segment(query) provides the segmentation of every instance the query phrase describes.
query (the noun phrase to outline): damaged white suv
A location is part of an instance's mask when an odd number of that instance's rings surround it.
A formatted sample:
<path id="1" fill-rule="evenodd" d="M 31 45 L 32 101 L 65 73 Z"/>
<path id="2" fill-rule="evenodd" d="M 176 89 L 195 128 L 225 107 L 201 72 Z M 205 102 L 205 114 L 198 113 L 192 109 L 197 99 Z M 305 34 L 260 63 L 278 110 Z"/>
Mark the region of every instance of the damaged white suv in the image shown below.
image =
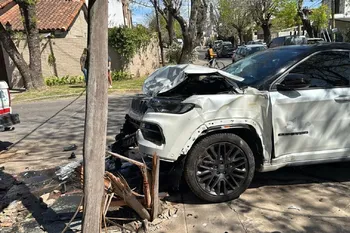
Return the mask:
<path id="1" fill-rule="evenodd" d="M 144 93 L 153 94 L 137 134 L 137 141 L 141 152 L 149 156 L 156 154 L 165 161 L 175 161 L 184 158 L 184 176 L 190 188 L 199 198 L 212 202 L 227 201 L 238 197 L 250 185 L 255 171 L 265 172 L 288 166 L 302 165 L 350 160 L 350 44 L 334 43 L 309 46 L 289 46 L 267 50 L 249 57 L 229 66 L 222 71 L 198 66 L 186 65 L 173 66 L 160 69 L 147 79 L 144 86 Z"/>

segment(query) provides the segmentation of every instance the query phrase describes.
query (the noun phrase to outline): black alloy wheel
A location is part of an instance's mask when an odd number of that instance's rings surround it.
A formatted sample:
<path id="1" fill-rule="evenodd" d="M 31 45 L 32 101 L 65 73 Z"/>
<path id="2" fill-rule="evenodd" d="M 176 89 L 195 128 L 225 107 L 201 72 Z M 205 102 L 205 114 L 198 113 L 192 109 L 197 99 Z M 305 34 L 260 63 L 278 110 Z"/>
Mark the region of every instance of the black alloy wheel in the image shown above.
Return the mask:
<path id="1" fill-rule="evenodd" d="M 255 165 L 253 155 L 251 150 L 245 141 L 236 135 L 232 134 L 215 134 L 205 138 L 196 144 L 188 156 L 185 167 L 185 177 L 188 184 L 192 191 L 201 199 L 211 202 L 219 202 L 231 200 L 238 197 L 250 184 L 254 174 Z"/>

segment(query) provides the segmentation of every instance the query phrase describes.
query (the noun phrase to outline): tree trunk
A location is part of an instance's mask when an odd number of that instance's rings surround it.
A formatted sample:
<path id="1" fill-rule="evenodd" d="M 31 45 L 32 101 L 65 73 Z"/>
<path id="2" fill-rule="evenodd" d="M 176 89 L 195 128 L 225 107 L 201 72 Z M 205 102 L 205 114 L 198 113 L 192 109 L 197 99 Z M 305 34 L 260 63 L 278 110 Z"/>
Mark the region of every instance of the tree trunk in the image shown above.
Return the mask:
<path id="1" fill-rule="evenodd" d="M 169 45 L 170 47 L 173 43 L 174 37 L 174 19 L 172 15 L 168 9 L 167 14 L 167 23 L 166 28 L 168 32 L 169 40 Z"/>
<path id="2" fill-rule="evenodd" d="M 266 24 L 266 22 L 261 25 L 261 26 L 263 30 L 264 36 L 264 41 L 266 44 L 270 43 L 271 39 L 271 35 L 270 26 L 268 22 Z"/>
<path id="3" fill-rule="evenodd" d="M 156 23 L 158 35 L 159 45 L 160 49 L 161 61 L 163 67 L 165 65 L 164 56 L 163 47 L 162 36 L 160 24 L 159 17 L 159 12 L 157 11 L 158 1 L 159 0 L 154 0 L 155 12 L 156 19 Z"/>
<path id="4" fill-rule="evenodd" d="M 193 48 L 193 44 L 194 44 L 188 32 L 185 33 L 185 35 L 183 31 L 183 45 L 180 58 L 179 59 L 178 64 L 186 64 L 190 62 L 191 58 L 191 56 Z"/>
<path id="5" fill-rule="evenodd" d="M 240 44 L 241 46 L 243 43 L 243 35 L 242 30 L 237 29 L 237 33 L 239 38 Z"/>
<path id="6" fill-rule="evenodd" d="M 22 15 L 24 19 L 23 24 L 26 32 L 29 54 L 29 66 L 31 70 L 31 74 L 34 87 L 38 89 L 44 87 L 44 81 L 42 76 L 41 57 L 40 44 L 39 31 L 37 27 L 36 4 L 36 2 L 30 3 L 25 2 L 27 1 L 21 1 L 19 4 Z"/>
<path id="7" fill-rule="evenodd" d="M 0 24 L 0 40 L 5 50 L 8 54 L 18 69 L 23 79 L 24 83 L 24 87 L 28 90 L 32 89 L 33 87 L 31 72 L 29 67 L 22 56 L 18 51 L 10 35 L 5 29 L 1 23 Z"/>
<path id="8" fill-rule="evenodd" d="M 108 15 L 105 13 L 108 12 L 108 1 L 102 0 L 89 0 L 88 9 L 89 13 L 88 34 L 89 62 L 87 92 L 86 102 L 85 129 L 83 154 L 84 176 L 84 207 L 82 232 L 91 233 L 96 233 L 101 232 L 101 214 L 104 189 L 105 157 L 107 127 L 108 87 L 107 71 L 108 51 Z"/>
<path id="9" fill-rule="evenodd" d="M 199 0 L 191 0 L 191 9 L 189 21 L 188 25 L 187 27 L 187 23 L 180 15 L 179 17 L 178 12 L 174 11 L 171 12 L 175 13 L 175 15 L 173 14 L 174 18 L 178 21 L 180 25 L 182 30 L 183 42 L 183 46 L 182 50 L 181 55 L 178 62 L 180 64 L 189 63 L 192 53 L 194 46 L 196 33 L 197 31 L 196 25 L 197 27 L 197 17 L 199 5 Z"/>

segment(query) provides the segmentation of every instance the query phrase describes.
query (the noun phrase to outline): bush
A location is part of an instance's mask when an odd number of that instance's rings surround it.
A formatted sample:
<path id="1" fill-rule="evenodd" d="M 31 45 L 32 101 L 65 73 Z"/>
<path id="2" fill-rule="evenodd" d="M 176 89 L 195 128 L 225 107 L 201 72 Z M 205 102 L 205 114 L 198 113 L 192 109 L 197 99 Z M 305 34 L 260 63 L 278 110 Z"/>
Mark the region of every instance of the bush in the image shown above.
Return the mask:
<path id="1" fill-rule="evenodd" d="M 111 76 L 112 76 L 112 80 L 115 81 L 127 80 L 132 79 L 132 75 L 129 73 L 121 71 L 112 71 Z"/>
<path id="2" fill-rule="evenodd" d="M 84 77 L 82 76 L 67 76 L 61 77 L 51 76 L 53 77 L 49 77 L 45 78 L 45 84 L 48 86 L 50 86 L 65 85 L 70 84 L 77 84 L 84 83 Z"/>
<path id="3" fill-rule="evenodd" d="M 108 30 L 108 44 L 121 56 L 128 60 L 132 59 L 134 56 L 141 48 L 145 48 L 150 42 L 152 37 L 152 33 L 148 29 L 141 25 L 136 25 L 138 26 L 130 28 L 128 27 L 118 27 L 112 28 Z"/>

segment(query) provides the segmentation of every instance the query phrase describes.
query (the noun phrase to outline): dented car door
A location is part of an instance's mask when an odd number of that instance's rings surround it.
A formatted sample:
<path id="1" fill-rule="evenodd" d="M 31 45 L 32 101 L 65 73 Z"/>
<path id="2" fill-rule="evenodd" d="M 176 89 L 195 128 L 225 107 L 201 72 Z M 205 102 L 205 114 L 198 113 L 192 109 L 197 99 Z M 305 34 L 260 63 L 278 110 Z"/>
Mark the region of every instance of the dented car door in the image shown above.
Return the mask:
<path id="1" fill-rule="evenodd" d="M 316 53 L 305 59 L 291 69 L 272 85 L 270 95 L 271 99 L 273 128 L 274 132 L 275 158 L 289 157 L 288 161 L 308 161 L 330 159 L 339 159 L 350 156 L 350 139 L 348 135 L 350 123 L 350 116 L 349 112 L 350 106 L 350 52 L 346 50 L 330 50 Z"/>

